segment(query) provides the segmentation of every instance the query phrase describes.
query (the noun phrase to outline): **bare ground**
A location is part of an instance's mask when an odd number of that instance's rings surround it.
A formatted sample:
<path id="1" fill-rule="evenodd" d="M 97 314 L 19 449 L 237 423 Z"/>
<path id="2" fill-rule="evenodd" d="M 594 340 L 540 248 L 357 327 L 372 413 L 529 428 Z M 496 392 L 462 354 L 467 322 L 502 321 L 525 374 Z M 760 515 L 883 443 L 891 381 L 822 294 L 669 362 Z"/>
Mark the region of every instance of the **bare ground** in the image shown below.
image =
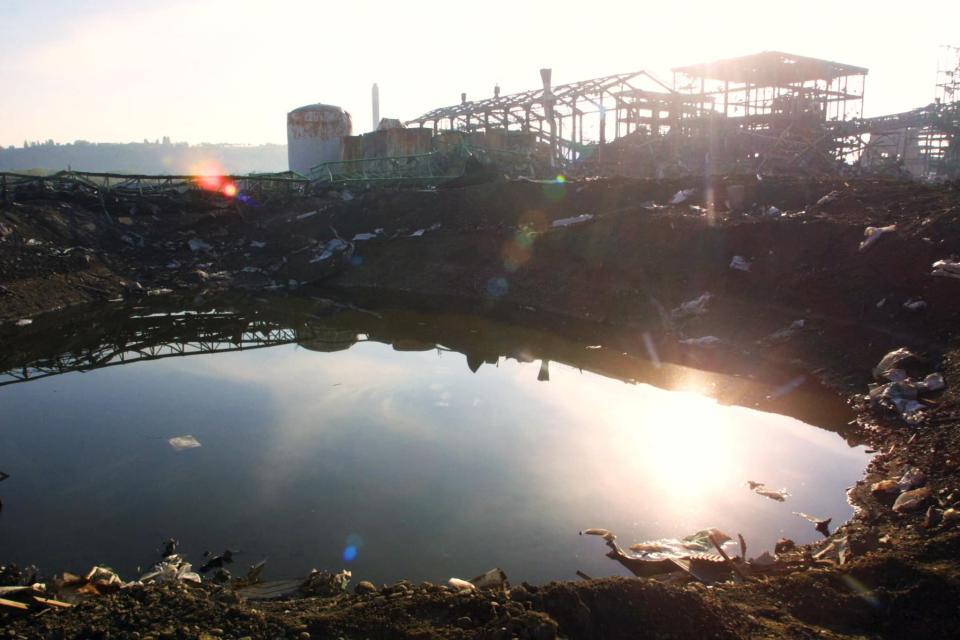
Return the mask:
<path id="1" fill-rule="evenodd" d="M 810 373 L 845 395 L 865 393 L 872 366 L 890 349 L 906 345 L 926 358 L 926 370 L 944 372 L 948 389 L 932 401 L 920 426 L 909 426 L 892 413 L 864 410 L 858 420 L 859 435 L 879 452 L 850 496 L 858 515 L 833 536 L 847 536 L 851 553 L 842 565 L 817 563 L 810 547 L 785 556 L 781 569 L 738 585 L 669 584 L 649 579 L 612 579 L 516 586 L 508 594 L 458 594 L 443 586 L 394 584 L 366 594 L 243 603 L 218 587 L 151 586 L 88 599 L 71 610 L 23 614 L 0 608 L 0 624 L 10 637 L 305 637 L 386 638 L 568 638 L 952 637 L 960 626 L 959 527 L 948 523 L 925 528 L 925 509 L 898 515 L 868 488 L 913 466 L 924 471 L 932 505 L 947 509 L 958 502 L 960 359 L 956 333 L 960 312 L 960 280 L 931 276 L 931 263 L 960 253 L 960 189 L 955 185 L 928 186 L 888 181 L 829 181 L 730 177 L 707 184 L 613 180 L 558 184 L 497 183 L 433 192 L 384 190 L 254 206 L 216 201 L 141 203 L 108 206 L 108 213 L 91 202 L 45 199 L 0 205 L 0 319 L 12 321 L 78 302 L 137 297 L 154 293 L 292 286 L 292 295 L 335 292 L 367 305 L 397 297 L 426 305 L 462 304 L 476 312 L 518 318 L 533 310 L 559 318 L 556 331 L 602 331 L 626 347 L 637 348 L 640 330 L 654 322 L 679 339 L 716 335 L 723 342 L 711 353 L 674 343 L 660 345 L 662 357 L 717 368 L 749 367 L 758 360 Z M 357 242 L 352 260 L 311 262 L 336 232 L 345 239 L 380 228 L 379 238 Z M 680 322 L 668 321 L 668 310 L 706 291 L 716 296 L 710 314 Z M 746 185 L 746 211 L 732 212 L 725 205 L 727 184 Z M 898 227 L 865 251 L 857 250 L 866 225 Z M 781 341 L 763 339 L 801 317 L 805 327 Z M 552 221 L 586 213 L 594 219 L 571 227 L 553 228 Z M 696 188 L 688 202 L 663 207 L 680 188 Z M 729 268 L 734 255 L 752 263 L 749 272 Z M 913 312 L 902 305 L 913 298 L 925 301 L 927 308 Z M 837 196 L 819 206 L 816 201 L 835 190 Z M 190 249 L 190 239 L 202 240 L 206 248 Z M 770 216 L 771 205 L 785 215 Z"/>

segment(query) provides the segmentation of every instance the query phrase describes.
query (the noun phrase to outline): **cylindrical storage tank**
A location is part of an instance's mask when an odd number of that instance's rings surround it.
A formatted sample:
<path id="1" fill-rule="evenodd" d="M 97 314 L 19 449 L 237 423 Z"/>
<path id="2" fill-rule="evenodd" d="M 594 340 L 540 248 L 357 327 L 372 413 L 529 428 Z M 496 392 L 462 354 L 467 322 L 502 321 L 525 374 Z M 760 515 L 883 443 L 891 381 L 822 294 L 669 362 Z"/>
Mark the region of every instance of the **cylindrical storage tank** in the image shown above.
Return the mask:
<path id="1" fill-rule="evenodd" d="M 307 175 L 312 167 L 324 162 L 337 161 L 341 160 L 341 139 L 351 135 L 352 127 L 350 114 L 337 106 L 321 104 L 302 106 L 288 113 L 287 118 L 288 150 L 289 169 L 296 172 Z"/>

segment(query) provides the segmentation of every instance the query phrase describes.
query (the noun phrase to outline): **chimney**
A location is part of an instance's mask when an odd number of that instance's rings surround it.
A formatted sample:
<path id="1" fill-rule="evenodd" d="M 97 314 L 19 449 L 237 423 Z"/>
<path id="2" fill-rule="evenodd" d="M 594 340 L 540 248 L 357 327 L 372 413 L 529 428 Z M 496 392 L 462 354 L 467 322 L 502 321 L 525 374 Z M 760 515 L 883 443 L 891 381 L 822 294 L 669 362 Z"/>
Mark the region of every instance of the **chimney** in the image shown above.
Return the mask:
<path id="1" fill-rule="evenodd" d="M 379 109 L 379 91 L 377 83 L 374 83 L 372 87 L 372 110 L 373 132 L 378 129 L 380 120 Z"/>
<path id="2" fill-rule="evenodd" d="M 465 104 L 467 101 L 467 95 L 464 91 L 464 93 L 461 93 L 461 104 Z"/>
<path id="3" fill-rule="evenodd" d="M 543 89 L 545 93 L 550 94 L 551 92 L 551 85 L 552 69 L 544 68 L 540 69 L 540 73 L 543 84 Z"/>
<path id="4" fill-rule="evenodd" d="M 494 90 L 494 97 L 499 97 L 500 95 L 500 89 L 499 85 L 495 85 Z"/>

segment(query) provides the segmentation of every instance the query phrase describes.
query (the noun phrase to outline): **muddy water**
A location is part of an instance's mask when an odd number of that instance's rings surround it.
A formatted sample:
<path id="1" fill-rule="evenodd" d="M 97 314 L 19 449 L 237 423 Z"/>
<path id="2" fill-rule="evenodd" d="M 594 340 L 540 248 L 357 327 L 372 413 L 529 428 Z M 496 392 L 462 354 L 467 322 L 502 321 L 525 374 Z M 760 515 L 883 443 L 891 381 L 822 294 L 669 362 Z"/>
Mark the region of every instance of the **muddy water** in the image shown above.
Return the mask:
<path id="1" fill-rule="evenodd" d="M 199 564 L 204 550 L 240 549 L 234 572 L 267 557 L 269 577 L 293 577 L 314 568 L 351 568 L 356 579 L 434 581 L 475 575 L 498 565 L 515 581 L 570 579 L 578 569 L 595 576 L 623 574 L 621 567 L 605 557 L 601 539 L 576 535 L 583 527 L 609 527 L 625 543 L 689 534 L 710 526 L 745 535 L 751 556 L 770 549 L 781 535 L 806 543 L 820 536 L 794 510 L 843 521 L 852 514 L 844 491 L 859 478 L 868 456 L 839 433 L 848 416 L 835 398 L 790 385 L 773 387 L 613 349 L 596 342 L 569 341 L 545 332 L 459 315 L 339 311 L 324 303 L 264 301 L 251 306 L 221 303 L 204 307 L 108 308 L 41 318 L 27 327 L 7 327 L 0 343 L 0 469 L 12 476 L 0 485 L 0 562 L 39 563 L 45 568 L 82 570 L 95 563 L 109 564 L 128 578 L 154 561 L 160 542 L 171 536 L 182 541 L 182 552 Z M 790 395 L 812 426 L 799 419 L 724 402 L 753 403 L 772 395 Z M 783 504 L 758 495 L 744 486 L 751 479 L 792 493 Z M 168 439 L 187 434 L 202 446 L 177 451 Z"/>

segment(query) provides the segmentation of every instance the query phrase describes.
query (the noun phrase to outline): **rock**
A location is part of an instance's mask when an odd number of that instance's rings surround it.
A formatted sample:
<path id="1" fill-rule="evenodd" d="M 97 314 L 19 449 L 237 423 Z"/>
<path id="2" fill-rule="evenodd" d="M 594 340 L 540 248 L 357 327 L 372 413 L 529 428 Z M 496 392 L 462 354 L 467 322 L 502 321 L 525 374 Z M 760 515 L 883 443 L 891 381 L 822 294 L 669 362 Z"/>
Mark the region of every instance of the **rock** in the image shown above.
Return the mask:
<path id="1" fill-rule="evenodd" d="M 470 617 L 466 616 L 457 619 L 456 624 L 460 627 L 465 629 L 470 627 L 474 624 Z"/>
<path id="2" fill-rule="evenodd" d="M 551 620 L 547 620 L 542 622 L 534 628 L 531 635 L 534 640 L 554 640 L 558 634 L 558 627 L 556 623 Z"/>
<path id="3" fill-rule="evenodd" d="M 892 507 L 894 512 L 899 513 L 907 513 L 916 511 L 924 507 L 931 496 L 931 490 L 927 486 L 922 488 L 911 490 L 900 494 Z"/>
<path id="4" fill-rule="evenodd" d="M 906 491 L 920 487 L 926 484 L 926 476 L 921 470 L 915 467 L 907 469 L 898 483 L 899 489 L 902 491 Z"/>
<path id="5" fill-rule="evenodd" d="M 308 632 L 304 631 L 298 635 L 299 640 L 310 640 L 311 636 L 312 635 Z"/>
<path id="6" fill-rule="evenodd" d="M 954 524 L 960 521 L 960 511 L 953 508 L 949 508 L 944 511 L 942 515 L 942 523 L 944 527 L 952 526 Z"/>
<path id="7" fill-rule="evenodd" d="M 940 524 L 943 516 L 943 512 L 935 506 L 931 505 L 926 512 L 923 526 L 928 529 L 933 528 Z"/>
<path id="8" fill-rule="evenodd" d="M 889 479 L 885 479 L 871 485 L 871 493 L 875 495 L 892 494 L 898 494 L 901 490 L 897 481 Z"/>
<path id="9" fill-rule="evenodd" d="M 358 595 L 368 594 L 377 592 L 377 588 L 371 582 L 367 581 L 360 581 L 355 588 L 355 593 Z"/>

